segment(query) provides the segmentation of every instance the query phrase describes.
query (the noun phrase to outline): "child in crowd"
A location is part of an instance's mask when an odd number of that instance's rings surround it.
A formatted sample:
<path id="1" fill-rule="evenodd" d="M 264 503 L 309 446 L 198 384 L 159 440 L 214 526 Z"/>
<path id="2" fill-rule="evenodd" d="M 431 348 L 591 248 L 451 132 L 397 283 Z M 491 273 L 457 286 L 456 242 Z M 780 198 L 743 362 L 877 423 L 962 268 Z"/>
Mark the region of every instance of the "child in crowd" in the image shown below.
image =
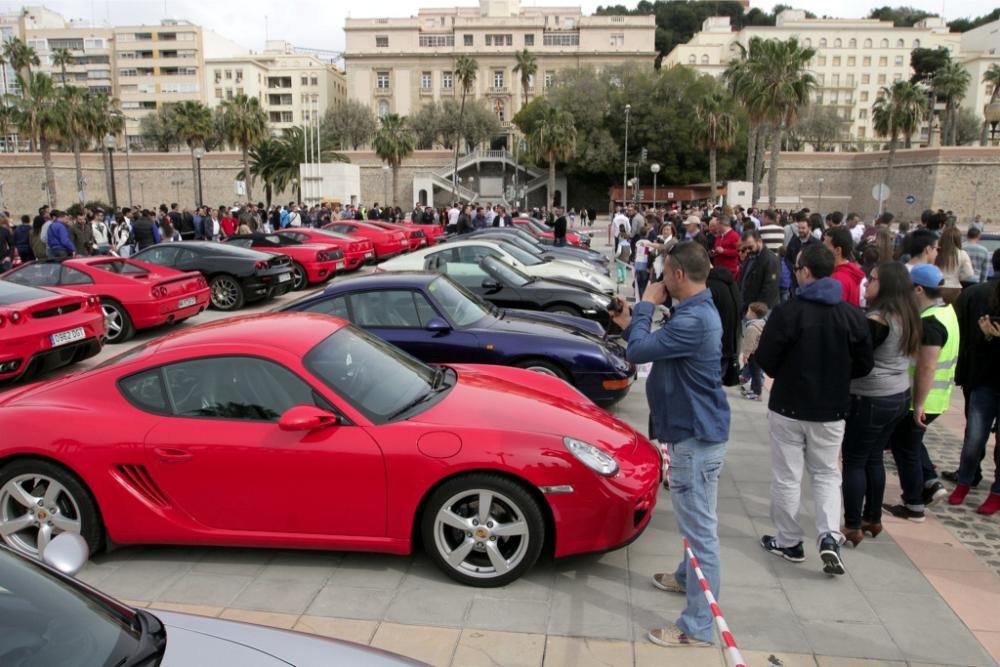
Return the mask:
<path id="1" fill-rule="evenodd" d="M 763 330 L 766 323 L 766 317 L 769 311 L 767 304 L 760 302 L 753 302 L 748 305 L 742 341 L 742 354 L 744 358 L 745 365 L 741 375 L 741 380 L 746 376 L 750 382 L 750 390 L 741 392 L 747 400 L 760 400 L 763 382 L 763 373 L 754 356 Z"/>

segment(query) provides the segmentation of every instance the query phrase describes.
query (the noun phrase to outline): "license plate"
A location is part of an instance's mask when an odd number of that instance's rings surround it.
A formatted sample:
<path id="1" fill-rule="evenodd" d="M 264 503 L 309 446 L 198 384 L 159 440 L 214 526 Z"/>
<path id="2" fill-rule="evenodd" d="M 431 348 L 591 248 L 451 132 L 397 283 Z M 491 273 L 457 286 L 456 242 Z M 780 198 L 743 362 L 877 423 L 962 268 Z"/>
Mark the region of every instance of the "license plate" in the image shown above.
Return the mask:
<path id="1" fill-rule="evenodd" d="M 180 300 L 177 304 L 177 308 L 180 309 L 186 308 L 194 305 L 197 303 L 197 299 L 194 297 L 189 297 Z"/>
<path id="2" fill-rule="evenodd" d="M 281 283 L 287 282 L 292 279 L 292 277 L 290 273 L 285 273 L 280 275 L 277 282 Z"/>
<path id="3" fill-rule="evenodd" d="M 341 270 L 345 268 L 346 266 L 345 262 L 343 262 L 337 261 L 335 265 L 335 270 Z"/>
<path id="4" fill-rule="evenodd" d="M 55 347 L 63 345 L 80 340 L 85 339 L 85 331 L 83 327 L 79 327 L 74 329 L 53 334 L 50 335 L 51 345 Z"/>
<path id="5" fill-rule="evenodd" d="M 374 253 L 372 252 L 366 252 L 365 254 L 365 258 L 370 258 L 374 256 Z"/>

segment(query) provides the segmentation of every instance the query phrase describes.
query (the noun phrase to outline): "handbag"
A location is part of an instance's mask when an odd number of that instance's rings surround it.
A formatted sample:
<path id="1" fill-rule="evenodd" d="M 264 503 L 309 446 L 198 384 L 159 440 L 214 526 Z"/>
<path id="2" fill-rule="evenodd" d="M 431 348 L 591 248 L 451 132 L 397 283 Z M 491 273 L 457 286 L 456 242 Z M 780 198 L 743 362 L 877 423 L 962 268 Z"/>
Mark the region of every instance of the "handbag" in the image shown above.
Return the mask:
<path id="1" fill-rule="evenodd" d="M 722 385 L 728 387 L 740 385 L 740 368 L 738 360 L 735 356 L 725 360 L 725 365 L 722 376 Z"/>

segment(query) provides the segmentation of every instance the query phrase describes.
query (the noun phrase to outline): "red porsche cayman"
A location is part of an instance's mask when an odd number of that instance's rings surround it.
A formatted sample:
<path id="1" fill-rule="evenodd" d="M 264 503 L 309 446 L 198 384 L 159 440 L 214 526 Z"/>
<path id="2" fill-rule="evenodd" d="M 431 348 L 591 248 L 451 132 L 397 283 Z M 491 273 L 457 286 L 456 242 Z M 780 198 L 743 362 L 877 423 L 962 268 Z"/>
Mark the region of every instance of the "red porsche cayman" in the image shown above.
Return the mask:
<path id="1" fill-rule="evenodd" d="M 660 454 L 646 438 L 591 403 L 563 381 L 520 369 L 488 366 L 429 366 L 338 319 L 316 314 L 280 313 L 209 323 L 154 340 L 85 373 L 0 394 L 0 432 L 20 435 L 0 440 L 0 539 L 13 548 L 34 556 L 60 531 L 79 531 L 94 550 L 106 542 L 261 546 L 410 553 L 417 539 L 445 573 L 464 584 L 487 587 L 507 584 L 529 569 L 547 544 L 556 557 L 619 547 L 638 537 L 650 520 L 660 478 Z"/>

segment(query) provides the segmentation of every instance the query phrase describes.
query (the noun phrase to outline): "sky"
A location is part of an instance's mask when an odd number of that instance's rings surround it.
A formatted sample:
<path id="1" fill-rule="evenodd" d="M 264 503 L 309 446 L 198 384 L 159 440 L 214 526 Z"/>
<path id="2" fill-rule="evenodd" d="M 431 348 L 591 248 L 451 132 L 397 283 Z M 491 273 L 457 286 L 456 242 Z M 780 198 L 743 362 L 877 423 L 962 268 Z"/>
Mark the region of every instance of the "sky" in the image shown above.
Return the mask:
<path id="1" fill-rule="evenodd" d="M 182 18 L 210 29 L 255 51 L 263 50 L 265 39 L 283 39 L 299 47 L 340 51 L 344 45 L 343 26 L 345 18 L 400 17 L 415 15 L 420 7 L 477 6 L 476 0 L 368 0 L 356 6 L 349 0 L 125 0 L 36 0 L 32 2 L 0 0 L 0 13 L 18 11 L 24 5 L 43 5 L 67 18 L 116 25 L 158 24 L 162 18 Z M 887 5 L 906 5 L 945 15 L 948 20 L 981 15 L 990 11 L 992 3 L 972 0 L 842 0 L 834 4 L 827 0 L 781 0 L 785 3 L 822 15 L 836 5 L 836 16 L 847 18 L 865 17 L 873 7 Z M 522 6 L 581 6 L 585 14 L 592 13 L 600 4 L 622 4 L 634 7 L 638 0 L 522 0 Z M 769 11 L 779 0 L 752 0 L 751 5 Z"/>

